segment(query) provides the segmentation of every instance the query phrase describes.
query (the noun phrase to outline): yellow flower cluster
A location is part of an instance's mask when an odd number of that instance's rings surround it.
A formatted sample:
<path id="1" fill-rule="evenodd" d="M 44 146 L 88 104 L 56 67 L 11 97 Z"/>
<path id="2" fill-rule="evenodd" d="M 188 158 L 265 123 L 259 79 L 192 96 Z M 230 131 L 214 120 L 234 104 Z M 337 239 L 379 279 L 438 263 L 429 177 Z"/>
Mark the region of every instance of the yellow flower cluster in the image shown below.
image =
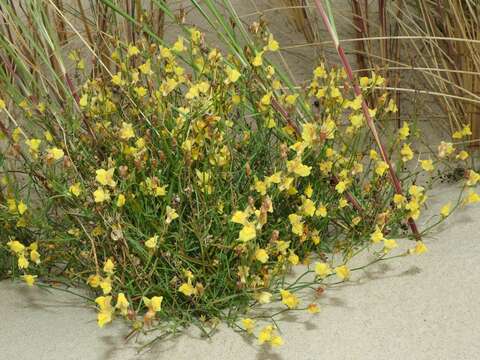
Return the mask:
<path id="1" fill-rule="evenodd" d="M 255 32 L 259 45 L 248 47 L 241 59 L 207 46 L 201 33 L 193 28 L 170 46 L 153 44 L 142 38 L 131 44 L 118 43 L 111 56 L 113 74 L 86 71 L 89 63 L 74 52 L 69 56 L 79 74 L 86 75 L 70 118 L 59 125 L 47 102 L 34 104 L 27 98 L 19 106 L 19 113 L 42 124 L 41 130 L 12 129 L 8 153 L 23 161 L 30 180 L 24 190 L 7 170 L 0 189 L 2 232 L 8 233 L 7 251 L 16 257 L 18 267 L 24 272 L 32 263 L 49 269 L 65 261 L 65 275 L 75 280 L 81 278 L 96 292 L 97 323 L 101 328 L 120 315 L 132 324 L 134 332 L 153 325 L 172 331 L 197 319 L 205 326 L 214 326 L 228 308 L 236 321 L 248 307 L 278 301 L 287 309 L 319 313 L 318 304 L 303 305 L 296 291 L 300 288 L 285 281 L 290 269 L 304 265 L 312 278 L 307 287 L 327 287 L 330 281 L 343 282 L 352 278 L 351 257 L 367 246 L 374 248 L 377 257 L 384 257 L 398 247 L 396 240 L 409 218 L 418 219 L 427 200 L 426 189 L 417 182 L 416 171 L 434 175 L 438 162 L 460 160 L 464 166 L 470 155 L 455 143 L 441 142 L 436 153 L 418 160 L 419 167 L 413 171 L 415 153 L 415 124 L 405 121 L 385 148 L 396 152 L 390 161 L 384 150 L 370 139 L 365 110 L 378 123 L 399 109 L 386 93 L 380 96 L 377 108 L 367 109 L 364 100 L 383 87 L 386 80 L 376 73 L 358 79 L 362 94 L 352 97 L 344 85 L 347 79 L 345 70 L 318 65 L 306 90 L 290 91 L 268 58 L 281 47 L 271 34 L 260 28 Z M 284 342 L 273 324 L 256 329 L 256 319 L 243 318 L 240 325 L 249 334 L 256 334 L 259 344 L 280 345 Z M 469 191 L 464 203 L 480 201 L 473 188 L 480 182 L 480 174 L 468 169 L 464 174 Z M 28 246 L 14 239 L 20 228 L 38 236 Z M 388 182 L 395 170 L 406 179 L 402 194 Z M 428 249 L 420 241 L 407 253 L 422 254 Z M 440 211 L 440 219 L 448 217 L 455 206 L 447 203 Z M 23 273 L 23 280 L 32 285 L 37 276 Z M 33 206 L 29 193 L 38 194 L 40 206 Z M 454 138 L 459 139 L 471 134 L 466 126 Z M 41 264 L 37 242 L 42 246 Z"/>

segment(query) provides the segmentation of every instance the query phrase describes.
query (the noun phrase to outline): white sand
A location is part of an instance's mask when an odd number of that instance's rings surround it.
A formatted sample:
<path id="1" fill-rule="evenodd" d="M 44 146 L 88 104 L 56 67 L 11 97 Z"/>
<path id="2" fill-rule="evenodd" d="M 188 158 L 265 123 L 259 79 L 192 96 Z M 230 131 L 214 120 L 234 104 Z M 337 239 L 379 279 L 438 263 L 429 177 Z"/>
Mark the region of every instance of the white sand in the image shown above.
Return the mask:
<path id="1" fill-rule="evenodd" d="M 288 318 L 281 323 L 285 345 L 275 350 L 259 347 L 254 341 L 223 327 L 211 340 L 201 339 L 197 333 L 158 343 L 149 351 L 136 355 L 138 344 L 133 341 L 125 344 L 122 338 L 128 331 L 119 321 L 102 330 L 96 326 L 94 310 L 85 306 L 81 299 L 64 293 L 51 293 L 9 282 L 0 283 L 0 360 L 139 359 L 286 359 L 343 359 L 437 359 L 480 359 L 480 274 L 480 206 L 472 206 L 455 214 L 427 241 L 430 251 L 426 255 L 404 258 L 375 267 L 355 276 L 352 282 L 327 291 L 321 299 L 322 312 L 314 316 L 302 313 Z M 455 192 L 446 187 L 439 197 L 433 201 L 435 209 L 448 198 L 453 199 Z"/>

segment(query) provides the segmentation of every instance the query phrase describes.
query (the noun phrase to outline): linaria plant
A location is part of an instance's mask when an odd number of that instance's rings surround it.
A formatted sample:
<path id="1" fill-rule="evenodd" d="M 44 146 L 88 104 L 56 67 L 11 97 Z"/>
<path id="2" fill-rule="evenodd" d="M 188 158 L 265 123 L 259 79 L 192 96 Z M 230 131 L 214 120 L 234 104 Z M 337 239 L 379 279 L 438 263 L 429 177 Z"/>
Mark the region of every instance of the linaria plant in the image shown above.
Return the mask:
<path id="1" fill-rule="evenodd" d="M 373 140 L 362 109 L 363 96 L 377 96 L 378 108 L 368 109 L 371 120 L 380 123 L 397 110 L 393 102 L 382 89 L 386 80 L 375 74 L 359 79 L 360 95 L 350 93 L 345 70 L 318 65 L 307 88 L 294 91 L 283 82 L 268 57 L 280 49 L 277 40 L 259 24 L 251 27 L 252 44 L 242 53 L 246 61 L 208 45 L 200 31 L 192 26 L 170 46 L 159 44 L 146 35 L 128 43 L 116 40 L 108 58 L 115 70 L 87 67 L 80 51 L 72 50 L 66 59 L 55 53 L 57 68 L 76 68 L 69 78 L 64 71 L 54 80 L 32 77 L 32 84 L 18 80 L 29 78 L 22 67 L 26 61 L 14 51 L 1 53 L 9 65 L 2 68 L 0 127 L 2 135 L 0 206 L 0 270 L 5 277 L 21 278 L 28 284 L 71 291 L 69 285 L 86 286 L 90 291 L 86 297 L 97 309 L 98 326 L 104 327 L 115 318 L 123 318 L 135 333 L 158 331 L 158 339 L 195 324 L 207 334 L 221 321 L 258 339 L 259 344 L 277 346 L 283 343 L 273 311 L 261 326 L 250 312 L 255 306 L 279 301 L 285 310 L 303 310 L 316 314 L 320 305 L 300 301 L 299 290 L 325 288 L 331 282 L 347 281 L 354 270 L 349 261 L 363 250 L 371 250 L 375 262 L 427 251 L 419 233 L 409 252 L 396 251 L 398 237 L 410 237 L 405 223 L 417 220 L 427 199 L 426 189 L 417 183 L 418 175 L 432 173 L 438 162 L 466 161 L 468 154 L 445 141 L 439 145 L 439 153 L 419 160 L 412 144 L 419 135 L 414 126 L 405 121 L 386 146 L 393 158 L 388 165 Z M 446 204 L 435 220 L 441 221 L 458 205 L 480 201 L 480 196 L 472 190 L 456 204 Z M 474 170 L 461 170 L 467 187 L 475 186 L 480 177 Z M 388 180 L 393 166 L 403 190 L 402 196 Z M 295 267 L 302 268 L 302 281 L 287 278 Z"/>

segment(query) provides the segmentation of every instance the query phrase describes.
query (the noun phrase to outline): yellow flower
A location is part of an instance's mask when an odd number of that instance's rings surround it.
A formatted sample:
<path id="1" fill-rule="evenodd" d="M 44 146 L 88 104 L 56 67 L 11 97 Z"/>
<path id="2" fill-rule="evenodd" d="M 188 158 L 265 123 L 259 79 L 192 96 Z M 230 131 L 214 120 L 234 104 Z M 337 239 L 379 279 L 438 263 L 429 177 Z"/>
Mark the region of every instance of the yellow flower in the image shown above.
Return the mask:
<path id="1" fill-rule="evenodd" d="M 405 121 L 403 124 L 402 128 L 400 128 L 398 132 L 399 134 L 399 139 L 402 140 L 406 140 L 410 133 L 410 131 L 409 127 L 408 122 Z"/>
<path id="2" fill-rule="evenodd" d="M 34 243 L 33 243 L 29 246 L 30 252 L 30 260 L 36 264 L 40 264 L 40 254 L 37 250 L 38 246 L 36 242 Z"/>
<path id="3" fill-rule="evenodd" d="M 387 252 L 388 252 L 393 249 L 397 247 L 398 246 L 397 242 L 393 239 L 383 239 L 384 245 L 384 251 Z"/>
<path id="4" fill-rule="evenodd" d="M 244 318 L 241 320 L 243 327 L 244 325 L 245 330 L 248 334 L 252 334 L 255 327 L 255 321 L 249 318 Z"/>
<path id="5" fill-rule="evenodd" d="M 450 213 L 451 209 L 451 203 L 449 202 L 441 207 L 440 211 L 440 215 L 443 217 L 448 217 Z"/>
<path id="6" fill-rule="evenodd" d="M 180 36 L 179 36 L 177 40 L 172 47 L 172 50 L 176 52 L 182 52 L 186 50 L 186 48 L 184 45 L 184 38 Z"/>
<path id="7" fill-rule="evenodd" d="M 465 204 L 470 204 L 478 202 L 480 202 L 480 195 L 479 195 L 475 192 L 474 191 L 470 191 L 464 201 Z"/>
<path id="8" fill-rule="evenodd" d="M 255 56 L 253 60 L 252 59 L 252 64 L 254 67 L 258 67 L 262 65 L 263 64 L 262 55 L 263 57 L 263 52 L 257 52 Z"/>
<path id="9" fill-rule="evenodd" d="M 19 270 L 20 269 L 24 269 L 28 268 L 29 264 L 28 260 L 27 259 L 24 255 L 20 255 L 17 262 Z"/>
<path id="10" fill-rule="evenodd" d="M 265 344 L 263 343 L 269 342 L 271 346 L 275 347 L 277 346 L 281 346 L 283 343 L 283 339 L 279 336 L 274 333 L 273 327 L 272 325 L 268 325 L 261 330 L 258 336 L 258 341 L 260 345 Z"/>
<path id="11" fill-rule="evenodd" d="M 279 43 L 274 39 L 272 34 L 269 34 L 268 42 L 266 48 L 269 51 L 275 52 L 275 51 L 279 50 Z"/>
<path id="12" fill-rule="evenodd" d="M 260 99 L 260 104 L 262 107 L 266 107 L 270 105 L 271 101 L 271 98 L 273 94 L 271 91 L 262 96 L 261 101 Z"/>
<path id="13" fill-rule="evenodd" d="M 468 173 L 468 178 L 466 184 L 468 186 L 475 186 L 480 180 L 480 174 L 476 172 L 473 170 L 469 170 Z"/>
<path id="14" fill-rule="evenodd" d="M 265 344 L 263 343 L 267 342 L 271 341 L 272 337 L 273 327 L 272 325 L 268 325 L 261 330 L 258 336 L 258 341 L 260 345 Z"/>
<path id="15" fill-rule="evenodd" d="M 166 96 L 175 89 L 178 84 L 178 83 L 175 79 L 171 78 L 167 78 L 167 79 L 163 81 L 160 87 L 161 94 L 164 96 Z"/>
<path id="16" fill-rule="evenodd" d="M 22 133 L 21 129 L 17 127 L 17 129 L 16 127 L 12 133 L 12 138 L 15 143 L 19 143 L 18 142 L 20 139 L 20 135 L 21 137 Z"/>
<path id="17" fill-rule="evenodd" d="M 469 156 L 469 153 L 464 150 L 460 151 L 456 157 L 456 159 L 462 160 L 462 161 L 466 160 Z"/>
<path id="18" fill-rule="evenodd" d="M 285 97 L 285 102 L 289 105 L 294 105 L 299 95 L 297 94 L 290 94 Z"/>
<path id="19" fill-rule="evenodd" d="M 77 197 L 80 196 L 81 192 L 81 187 L 79 182 L 72 184 L 69 188 L 69 192 L 73 194 L 73 195 Z"/>
<path id="20" fill-rule="evenodd" d="M 10 199 L 12 198 L 8 199 L 7 200 L 8 208 L 10 213 L 15 214 L 18 212 L 18 207 L 15 199 Z"/>
<path id="21" fill-rule="evenodd" d="M 310 175 L 311 170 L 311 166 L 303 165 L 300 157 L 296 157 L 295 159 L 288 161 L 287 162 L 287 167 L 288 171 L 297 175 L 301 177 L 306 177 Z"/>
<path id="22" fill-rule="evenodd" d="M 255 259 L 262 263 L 266 263 L 268 260 L 269 256 L 266 250 L 264 249 L 257 249 L 255 253 Z"/>
<path id="23" fill-rule="evenodd" d="M 273 347 L 275 347 L 283 345 L 284 341 L 283 340 L 280 336 L 276 335 L 272 336 L 270 343 Z"/>
<path id="24" fill-rule="evenodd" d="M 317 262 L 315 266 L 315 272 L 319 277 L 324 278 L 331 274 L 332 272 L 332 270 L 328 263 L 321 262 Z"/>
<path id="25" fill-rule="evenodd" d="M 151 64 L 150 59 L 143 64 L 138 67 L 141 73 L 146 74 L 144 75 L 149 75 L 153 74 L 153 73 L 151 69 Z"/>
<path id="26" fill-rule="evenodd" d="M 454 132 L 452 136 L 453 139 L 460 139 L 466 136 L 472 135 L 471 128 L 470 130 L 470 125 L 465 125 L 462 130 Z"/>
<path id="27" fill-rule="evenodd" d="M 123 194 L 119 194 L 117 200 L 116 204 L 118 208 L 119 207 L 123 207 L 125 205 L 126 201 L 126 199 L 124 195 Z"/>
<path id="28" fill-rule="evenodd" d="M 109 192 L 100 187 L 98 189 L 93 192 L 94 200 L 96 203 L 100 203 L 111 200 L 110 199 L 110 195 Z"/>
<path id="29" fill-rule="evenodd" d="M 358 129 L 359 128 L 363 125 L 364 121 L 364 118 L 362 114 L 351 114 L 349 117 L 349 119 L 353 127 Z"/>
<path id="30" fill-rule="evenodd" d="M 33 286 L 36 280 L 37 276 L 35 275 L 22 275 L 22 278 L 28 286 Z"/>
<path id="31" fill-rule="evenodd" d="M 313 72 L 314 78 L 321 78 L 326 77 L 326 73 L 325 69 L 324 64 L 321 64 L 321 65 L 315 68 Z"/>
<path id="32" fill-rule="evenodd" d="M 126 316 L 128 312 L 129 303 L 124 293 L 119 293 L 117 297 L 117 304 L 116 302 L 115 308 L 118 309 L 123 316 Z"/>
<path id="33" fill-rule="evenodd" d="M 281 172 L 275 172 L 275 173 L 265 179 L 265 181 L 269 184 L 278 184 L 282 181 L 281 176 Z"/>
<path id="34" fill-rule="evenodd" d="M 313 189 L 310 183 L 309 183 L 307 187 L 305 188 L 304 193 L 306 197 L 307 195 L 307 198 L 311 198 L 313 194 Z"/>
<path id="35" fill-rule="evenodd" d="M 409 250 L 410 255 L 411 254 L 415 254 L 419 255 L 424 253 L 428 251 L 428 250 L 425 244 L 421 241 L 417 241 L 415 246 L 414 248 Z"/>
<path id="36" fill-rule="evenodd" d="M 113 274 L 114 272 L 114 268 L 115 266 L 112 260 L 111 259 L 107 259 L 107 260 L 104 264 L 103 271 L 108 274 Z"/>
<path id="37" fill-rule="evenodd" d="M 266 304 L 271 302 L 272 294 L 268 292 L 264 291 L 263 291 L 256 295 L 256 297 L 257 301 L 261 304 Z"/>
<path id="38" fill-rule="evenodd" d="M 87 280 L 87 284 L 93 288 L 95 288 L 99 287 L 102 280 L 102 278 L 97 274 L 95 275 L 90 275 L 88 279 Z"/>
<path id="39" fill-rule="evenodd" d="M 100 184 L 104 186 L 109 186 L 113 188 L 116 186 L 116 182 L 113 179 L 115 168 L 111 168 L 107 170 L 103 169 L 100 169 L 96 170 L 96 181 Z"/>
<path id="40" fill-rule="evenodd" d="M 335 189 L 338 193 L 342 194 L 346 189 L 347 183 L 344 181 L 339 181 L 335 187 Z"/>
<path id="41" fill-rule="evenodd" d="M 296 214 L 290 214 L 288 217 L 292 227 L 292 232 L 295 234 L 300 236 L 303 235 L 303 226 L 302 217 Z"/>
<path id="42" fill-rule="evenodd" d="M 297 307 L 298 307 L 300 301 L 299 301 L 298 297 L 290 292 L 290 291 L 281 289 L 283 290 L 280 290 L 280 294 L 282 299 L 282 303 L 286 305 L 289 309 L 294 309 Z"/>
<path id="43" fill-rule="evenodd" d="M 307 198 L 306 197 L 303 201 L 301 209 L 302 209 L 302 213 L 306 216 L 310 216 L 310 217 L 314 215 L 316 210 L 315 203 L 311 200 Z"/>
<path id="44" fill-rule="evenodd" d="M 124 84 L 126 83 L 124 82 L 126 81 L 122 80 L 122 76 L 121 72 L 118 72 L 114 75 L 113 75 L 111 80 L 114 85 L 120 86 Z"/>
<path id="45" fill-rule="evenodd" d="M 87 94 L 83 94 L 80 98 L 79 103 L 80 107 L 84 107 L 88 106 L 88 96 Z"/>
<path id="46" fill-rule="evenodd" d="M 250 222 L 246 222 L 243 227 L 239 234 L 239 240 L 243 242 L 247 242 L 255 238 L 256 236 L 256 229 L 254 224 Z"/>
<path id="47" fill-rule="evenodd" d="M 130 44 L 128 47 L 127 52 L 127 53 L 129 57 L 134 56 L 140 53 L 139 49 L 135 46 Z"/>
<path id="48" fill-rule="evenodd" d="M 361 109 L 362 107 L 363 99 L 361 95 L 357 95 L 354 100 L 349 103 L 350 108 L 355 111 Z M 361 116 L 362 120 L 363 122 L 363 116 Z"/>
<path id="49" fill-rule="evenodd" d="M 470 125 L 466 124 L 468 125 L 464 125 L 463 129 L 461 131 L 463 136 L 467 136 L 472 135 L 472 132 L 470 128 Z"/>
<path id="50" fill-rule="evenodd" d="M 106 295 L 110 293 L 112 289 L 112 282 L 110 277 L 106 277 L 108 278 L 102 278 L 99 284 L 102 290 L 104 295 Z"/>
<path id="51" fill-rule="evenodd" d="M 190 297 L 191 296 L 195 293 L 195 289 L 192 285 L 190 281 L 186 282 L 188 283 L 183 283 L 178 289 L 178 291 L 182 293 L 186 296 Z"/>
<path id="52" fill-rule="evenodd" d="M 175 209 L 174 209 L 169 206 L 167 206 L 166 209 L 166 221 L 165 219 L 166 224 L 170 224 L 173 220 L 177 219 L 179 216 Z"/>
<path id="53" fill-rule="evenodd" d="M 185 95 L 185 98 L 189 100 L 192 99 L 193 99 L 199 96 L 199 89 L 198 85 L 192 85 L 188 91 Z"/>
<path id="54" fill-rule="evenodd" d="M 308 145 L 312 145 L 315 140 L 316 140 L 318 136 L 317 135 L 318 129 L 316 124 L 314 123 L 305 123 L 302 128 L 302 132 L 301 137 L 302 135 L 302 140 Z"/>
<path id="55" fill-rule="evenodd" d="M 334 139 L 336 127 L 336 124 L 334 120 L 329 116 L 325 122 L 322 125 L 320 130 L 322 134 L 326 135 L 326 139 Z"/>
<path id="56" fill-rule="evenodd" d="M 280 90 L 282 88 L 282 84 L 278 79 L 274 79 L 276 80 L 273 80 L 272 85 L 271 85 L 273 90 Z"/>
<path id="57" fill-rule="evenodd" d="M 112 320 L 112 312 L 110 311 L 100 311 L 97 315 L 97 322 L 99 327 L 102 328 L 108 323 L 110 323 Z"/>
<path id="58" fill-rule="evenodd" d="M 339 88 L 335 87 L 331 87 L 333 88 L 330 88 L 330 96 L 333 98 L 342 98 L 342 94 Z"/>
<path id="59" fill-rule="evenodd" d="M 227 66 L 226 69 L 227 76 L 230 83 L 234 83 L 239 79 L 241 75 L 239 71 L 237 69 L 233 68 Z"/>
<path id="60" fill-rule="evenodd" d="M 412 159 L 414 155 L 412 150 L 409 145 L 405 143 L 400 151 L 400 153 L 402 156 L 402 161 L 405 162 L 406 162 Z"/>
<path id="61" fill-rule="evenodd" d="M 124 140 L 128 140 L 134 137 L 135 137 L 135 135 L 132 124 L 130 123 L 123 122 L 122 124 L 122 128 L 120 129 L 119 134 L 120 138 Z"/>
<path id="62" fill-rule="evenodd" d="M 398 112 L 398 108 L 393 99 L 390 99 L 388 105 L 385 109 L 386 112 L 390 112 L 394 113 Z"/>
<path id="63" fill-rule="evenodd" d="M 49 133 L 51 132 L 47 130 L 44 132 L 44 136 L 47 142 L 51 142 L 53 141 L 53 137 L 51 133 Z"/>
<path id="64" fill-rule="evenodd" d="M 411 195 L 415 198 L 418 199 L 423 196 L 422 195 L 424 190 L 425 189 L 421 186 L 415 185 L 411 185 L 408 190 L 410 195 Z"/>
<path id="65" fill-rule="evenodd" d="M 189 29 L 191 35 L 191 39 L 193 43 L 198 43 L 200 40 L 202 35 L 200 31 L 194 28 L 190 28 L 192 29 Z"/>
<path id="66" fill-rule="evenodd" d="M 311 314 L 315 314 L 320 312 L 320 307 L 316 304 L 312 303 L 307 306 L 307 311 Z"/>
<path id="67" fill-rule="evenodd" d="M 464 136 L 463 135 L 461 131 L 456 131 L 452 134 L 452 138 L 455 139 L 460 139 Z"/>
<path id="68" fill-rule="evenodd" d="M 369 86 L 370 80 L 369 78 L 365 76 L 366 77 L 360 77 L 359 82 L 360 86 L 363 88 L 365 88 Z"/>
<path id="69" fill-rule="evenodd" d="M 0 99 L 0 110 L 4 110 L 6 107 L 5 101 L 2 99 Z"/>
<path id="70" fill-rule="evenodd" d="M 22 201 L 21 200 L 18 204 L 17 208 L 20 215 L 23 215 L 28 209 L 27 205 Z"/>
<path id="71" fill-rule="evenodd" d="M 207 93 L 210 88 L 210 84 L 206 81 L 203 81 L 198 84 L 198 88 L 201 93 Z"/>
<path id="72" fill-rule="evenodd" d="M 152 237 L 145 241 L 145 246 L 150 249 L 155 249 L 157 247 L 158 241 L 158 235 L 156 235 Z"/>
<path id="73" fill-rule="evenodd" d="M 267 186 L 266 182 L 260 181 L 261 180 L 256 180 L 254 185 L 255 189 L 258 193 L 262 195 L 266 195 L 267 190 Z"/>
<path id="74" fill-rule="evenodd" d="M 22 252 L 25 250 L 25 246 L 23 244 L 16 240 L 9 240 L 11 241 L 7 242 L 7 246 L 9 246 L 10 250 L 16 254 L 24 253 Z"/>
<path id="75" fill-rule="evenodd" d="M 350 271 L 346 265 L 342 265 L 335 268 L 335 272 L 338 278 L 342 279 L 340 280 L 345 280 L 349 278 L 350 276 Z"/>
<path id="76" fill-rule="evenodd" d="M 327 216 L 327 209 L 325 205 L 321 204 L 317 209 L 315 213 L 316 216 L 325 217 Z"/>
<path id="77" fill-rule="evenodd" d="M 111 296 L 100 296 L 95 299 L 96 304 L 99 306 L 99 312 L 97 315 L 97 322 L 99 326 L 101 328 L 108 323 L 112 321 L 112 316 L 113 310 L 111 306 L 111 302 L 112 298 Z"/>
<path id="78" fill-rule="evenodd" d="M 383 175 L 388 168 L 389 170 L 389 165 L 384 161 L 378 161 L 375 169 L 375 173 L 380 176 L 384 176 Z"/>
<path id="79" fill-rule="evenodd" d="M 139 87 L 135 87 L 134 90 L 139 97 L 144 97 L 147 93 L 147 89 L 145 87 L 141 86 Z"/>
<path id="80" fill-rule="evenodd" d="M 420 162 L 422 169 L 429 172 L 434 170 L 433 161 L 430 159 L 426 159 L 428 160 L 420 160 Z"/>
<path id="81" fill-rule="evenodd" d="M 163 299 L 163 296 L 154 296 L 150 299 L 146 297 L 143 297 L 143 301 L 144 303 L 151 312 L 154 313 L 161 311 L 161 307 Z"/>
<path id="82" fill-rule="evenodd" d="M 382 230 L 377 226 L 376 225 L 375 231 L 371 234 L 370 238 L 373 243 L 377 243 L 383 240 L 384 240 L 384 236 Z"/>
<path id="83" fill-rule="evenodd" d="M 159 186 L 155 188 L 154 195 L 158 197 L 159 196 L 165 196 L 166 194 L 166 189 L 168 185 L 162 185 L 164 186 Z"/>
<path id="84" fill-rule="evenodd" d="M 42 141 L 39 139 L 29 139 L 25 141 L 25 143 L 28 147 L 31 154 L 35 154 L 38 153 L 39 148 Z"/>
<path id="85" fill-rule="evenodd" d="M 299 259 L 298 255 L 297 255 L 291 250 L 290 249 L 290 254 L 288 258 L 288 261 L 293 265 L 297 265 L 299 263 Z"/>
<path id="86" fill-rule="evenodd" d="M 243 211 L 236 211 L 233 215 L 231 219 L 232 222 L 244 225 L 247 223 L 249 216 L 249 215 L 247 212 Z"/>
<path id="87" fill-rule="evenodd" d="M 55 161 L 62 159 L 64 156 L 64 152 L 62 149 L 55 147 L 54 147 L 47 150 L 47 159 L 51 159 Z"/>

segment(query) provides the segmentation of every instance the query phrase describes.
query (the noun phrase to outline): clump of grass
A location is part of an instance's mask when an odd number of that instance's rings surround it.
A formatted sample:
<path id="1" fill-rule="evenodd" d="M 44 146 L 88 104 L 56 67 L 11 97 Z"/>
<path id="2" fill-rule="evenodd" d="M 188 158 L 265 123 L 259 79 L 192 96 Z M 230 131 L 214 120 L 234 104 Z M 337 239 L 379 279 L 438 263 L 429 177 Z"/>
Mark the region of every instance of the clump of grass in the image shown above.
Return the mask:
<path id="1" fill-rule="evenodd" d="M 298 291 L 348 280 L 352 271 L 350 260 L 365 248 L 374 252 L 376 262 L 427 250 L 420 240 L 407 252 L 396 252 L 396 238 L 407 236 L 405 224 L 418 218 L 427 198 L 425 188 L 416 183 L 420 173 L 431 173 L 438 162 L 466 161 L 468 154 L 449 143 L 441 143 L 437 157 L 417 159 L 411 143 L 418 134 L 406 122 L 384 147 L 377 148 L 379 133 L 372 142 L 369 128 L 374 120 L 380 123 L 397 110 L 393 101 L 382 91 L 376 109 L 365 109 L 364 97 L 377 95 L 386 80 L 376 74 L 359 79 L 357 95 L 350 94 L 345 70 L 320 65 L 314 69 L 311 83 L 303 90 L 291 91 L 268 60 L 280 48 L 273 36 L 260 26 L 251 27 L 253 42 L 238 57 L 208 46 L 202 33 L 192 26 L 170 46 L 154 43 L 148 33 L 132 42 L 115 41 L 108 59 L 113 68 L 90 69 L 78 50 L 70 53 L 68 60 L 57 54 L 56 63 L 76 69 L 67 83 L 56 77 L 57 92 L 42 90 L 43 82 L 21 83 L 23 90 L 35 90 L 36 96 L 27 96 L 17 90 L 18 80 L 30 76 L 11 67 L 3 79 L 0 126 L 5 154 L 0 166 L 2 172 L 0 194 L 0 256 L 8 258 L 4 272 L 10 277 L 21 277 L 30 285 L 58 287 L 61 283 L 88 286 L 98 310 L 97 321 L 102 328 L 116 317 L 124 318 L 136 333 L 157 329 L 163 336 L 195 323 L 207 333 L 221 321 L 257 337 L 260 344 L 282 345 L 271 312 L 272 322 L 260 330 L 248 313 L 255 306 L 279 300 L 286 310 L 318 311 L 317 303 L 303 304 L 297 295 Z M 480 177 L 474 170 L 465 170 L 466 186 L 475 186 Z M 301 277 L 290 282 L 288 275 L 297 266 L 307 267 Z M 443 220 L 458 203 L 445 206 L 435 220 Z M 462 203 L 479 202 L 480 197 L 472 190 Z M 23 59 L 13 56 L 18 49 L 10 46 L 10 58 L 21 66 Z M 398 178 L 393 184 L 385 180 L 395 167 Z M 396 156 L 386 162 L 385 149 Z"/>

